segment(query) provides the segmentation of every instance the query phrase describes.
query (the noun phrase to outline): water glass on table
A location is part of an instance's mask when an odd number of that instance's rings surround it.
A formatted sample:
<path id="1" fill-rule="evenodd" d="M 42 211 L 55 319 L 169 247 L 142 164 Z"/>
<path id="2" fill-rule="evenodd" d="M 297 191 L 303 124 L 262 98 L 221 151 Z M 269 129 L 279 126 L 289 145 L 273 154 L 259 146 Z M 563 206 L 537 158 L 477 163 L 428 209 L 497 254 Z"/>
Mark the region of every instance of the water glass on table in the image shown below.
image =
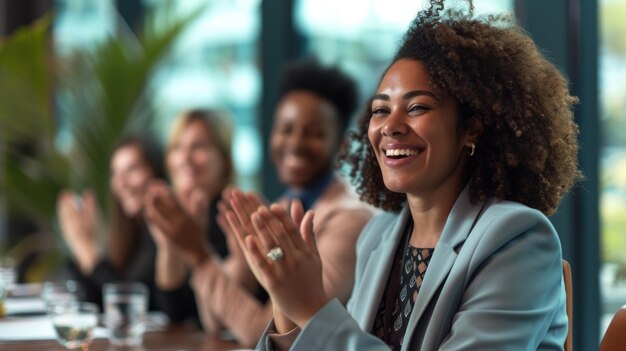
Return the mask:
<path id="1" fill-rule="evenodd" d="M 41 297 L 44 302 L 47 309 L 50 309 L 54 305 L 58 303 L 76 302 L 82 299 L 82 289 L 76 281 L 68 280 L 67 281 L 57 282 L 48 281 L 43 283 L 41 293 Z"/>
<path id="2" fill-rule="evenodd" d="M 73 349 L 80 348 L 84 351 L 88 350 L 93 338 L 93 332 L 98 323 L 99 310 L 96 304 L 92 303 L 72 301 L 65 301 L 63 302 L 57 302 L 50 306 L 47 312 L 57 335 L 57 341 L 62 345 L 69 349 Z"/>
<path id="3" fill-rule="evenodd" d="M 146 314 L 148 303 L 148 289 L 146 285 L 136 282 L 106 283 L 103 288 L 103 295 L 105 315 L 105 324 L 108 329 L 111 343 L 115 345 L 138 345 L 142 343 L 145 328 Z"/>
<path id="4" fill-rule="evenodd" d="M 4 302 L 7 296 L 9 291 L 16 282 L 16 272 L 14 262 L 11 258 L 7 257 L 3 258 L 0 258 L 0 317 L 5 316 L 5 309 Z"/>

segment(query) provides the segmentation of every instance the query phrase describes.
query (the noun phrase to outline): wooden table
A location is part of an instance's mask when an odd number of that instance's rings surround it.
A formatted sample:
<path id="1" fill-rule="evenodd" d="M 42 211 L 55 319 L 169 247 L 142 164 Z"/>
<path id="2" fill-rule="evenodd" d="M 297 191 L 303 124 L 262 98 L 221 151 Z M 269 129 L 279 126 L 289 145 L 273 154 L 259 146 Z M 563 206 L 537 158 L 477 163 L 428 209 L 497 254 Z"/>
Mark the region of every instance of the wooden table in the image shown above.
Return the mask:
<path id="1" fill-rule="evenodd" d="M 88 350 L 95 351 L 123 351 L 127 350 L 140 351 L 178 351 L 216 351 L 242 349 L 234 341 L 215 340 L 211 339 L 205 334 L 194 327 L 186 325 L 177 325 L 169 326 L 165 323 L 159 323 L 145 333 L 142 345 L 131 347 L 123 347 L 112 345 L 107 338 L 96 338 Z M 12 298 L 5 300 L 7 311 L 11 311 L 11 305 L 14 314 L 11 318 L 17 321 L 21 319 L 19 312 L 30 312 L 35 320 L 39 315 L 46 316 L 43 303 L 40 299 L 41 284 L 31 284 L 29 285 L 15 285 L 12 290 Z M 44 340 L 7 341 L 0 338 L 0 351 L 60 351 L 67 350 L 54 339 Z M 9 321 L 0 317 L 0 328 L 4 328 L 1 322 Z M 30 335 L 30 329 L 25 333 L 11 335 Z M 41 327 L 41 323 L 34 323 L 33 328 Z M 22 303 L 22 309 L 15 308 Z M 24 307 L 23 302 L 30 302 Z M 31 328 L 30 323 L 26 328 Z M 27 314 L 24 318 L 29 318 Z"/>
<path id="2" fill-rule="evenodd" d="M 241 349 L 237 344 L 231 341 L 216 340 L 208 338 L 203 332 L 183 327 L 168 327 L 165 331 L 149 332 L 144 335 L 143 344 L 135 347 L 122 347 L 113 345 L 106 339 L 96 339 L 91 345 L 89 351 L 158 351 L 215 351 Z M 54 340 L 47 340 L 45 341 L 5 342 L 0 341 L 0 350 L 5 351 L 63 351 L 67 349 Z"/>

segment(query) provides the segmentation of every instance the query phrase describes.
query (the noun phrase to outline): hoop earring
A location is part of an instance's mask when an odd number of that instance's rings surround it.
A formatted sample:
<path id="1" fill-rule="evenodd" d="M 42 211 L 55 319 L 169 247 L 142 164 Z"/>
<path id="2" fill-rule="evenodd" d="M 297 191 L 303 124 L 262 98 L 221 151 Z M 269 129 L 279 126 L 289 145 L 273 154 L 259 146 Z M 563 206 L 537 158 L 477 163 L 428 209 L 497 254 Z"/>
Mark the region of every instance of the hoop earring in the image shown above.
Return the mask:
<path id="1" fill-rule="evenodd" d="M 470 157 L 474 155 L 475 153 L 476 146 L 475 143 L 472 142 L 467 145 L 466 146 L 471 149 L 470 150 L 468 154 Z"/>

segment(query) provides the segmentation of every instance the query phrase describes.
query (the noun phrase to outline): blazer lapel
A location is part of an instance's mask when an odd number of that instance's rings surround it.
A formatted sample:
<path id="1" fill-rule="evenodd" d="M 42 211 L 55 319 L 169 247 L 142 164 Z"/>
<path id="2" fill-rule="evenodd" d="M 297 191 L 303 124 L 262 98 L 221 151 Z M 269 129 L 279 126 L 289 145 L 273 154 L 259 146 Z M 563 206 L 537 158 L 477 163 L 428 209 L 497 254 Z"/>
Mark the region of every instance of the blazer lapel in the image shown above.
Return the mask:
<path id="1" fill-rule="evenodd" d="M 405 336 L 404 341 L 402 346 L 402 350 L 407 350 L 411 343 L 416 326 L 426 308 L 441 285 L 445 280 L 453 265 L 457 257 L 457 246 L 463 243 L 471 231 L 481 212 L 483 204 L 472 205 L 469 200 L 468 188 L 467 185 L 461 194 L 460 194 L 449 215 L 440 238 L 436 245 L 431 261 L 427 270 L 407 327 L 407 331 L 411 335 Z"/>
<path id="2" fill-rule="evenodd" d="M 379 305 L 387 283 L 398 243 L 402 237 L 410 212 L 406 205 L 393 222 L 388 224 L 393 226 L 389 234 L 382 238 L 379 245 L 374 250 L 370 252 L 363 277 L 367 277 L 368 282 L 364 282 L 365 289 L 360 289 L 359 293 L 361 296 L 356 300 L 364 302 L 357 307 L 353 314 L 363 330 L 370 331 L 374 322 Z M 380 233 L 383 234 L 386 228 L 381 228 Z"/>

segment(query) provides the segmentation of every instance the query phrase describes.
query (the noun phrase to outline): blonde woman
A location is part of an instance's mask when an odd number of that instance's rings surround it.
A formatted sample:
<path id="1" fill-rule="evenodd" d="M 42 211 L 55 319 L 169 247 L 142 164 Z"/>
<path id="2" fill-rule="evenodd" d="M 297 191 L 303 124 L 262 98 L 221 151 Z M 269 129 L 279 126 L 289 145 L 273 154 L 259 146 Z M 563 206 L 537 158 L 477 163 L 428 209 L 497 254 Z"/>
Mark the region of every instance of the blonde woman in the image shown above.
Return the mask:
<path id="1" fill-rule="evenodd" d="M 171 183 L 171 188 L 165 182 L 155 182 L 150 185 L 146 199 L 148 208 L 160 207 L 165 202 L 176 207 L 198 231 L 199 235 L 195 238 L 189 237 L 182 239 L 190 242 L 195 239 L 194 244 L 216 255 L 220 260 L 228 255 L 228 247 L 225 236 L 217 222 L 218 205 L 222 191 L 234 180 L 234 170 L 231 158 L 231 137 L 230 128 L 216 111 L 198 110 L 185 111 L 174 120 L 172 130 L 167 146 L 165 164 Z M 161 216 L 148 216 L 148 224 L 157 246 L 155 283 L 160 290 L 159 302 L 172 321 L 177 322 L 197 315 L 197 308 L 194 295 L 188 284 L 189 270 L 180 252 L 162 232 L 178 224 L 180 218 L 172 211 L 167 211 Z M 151 214 L 160 214 L 154 210 Z"/>

